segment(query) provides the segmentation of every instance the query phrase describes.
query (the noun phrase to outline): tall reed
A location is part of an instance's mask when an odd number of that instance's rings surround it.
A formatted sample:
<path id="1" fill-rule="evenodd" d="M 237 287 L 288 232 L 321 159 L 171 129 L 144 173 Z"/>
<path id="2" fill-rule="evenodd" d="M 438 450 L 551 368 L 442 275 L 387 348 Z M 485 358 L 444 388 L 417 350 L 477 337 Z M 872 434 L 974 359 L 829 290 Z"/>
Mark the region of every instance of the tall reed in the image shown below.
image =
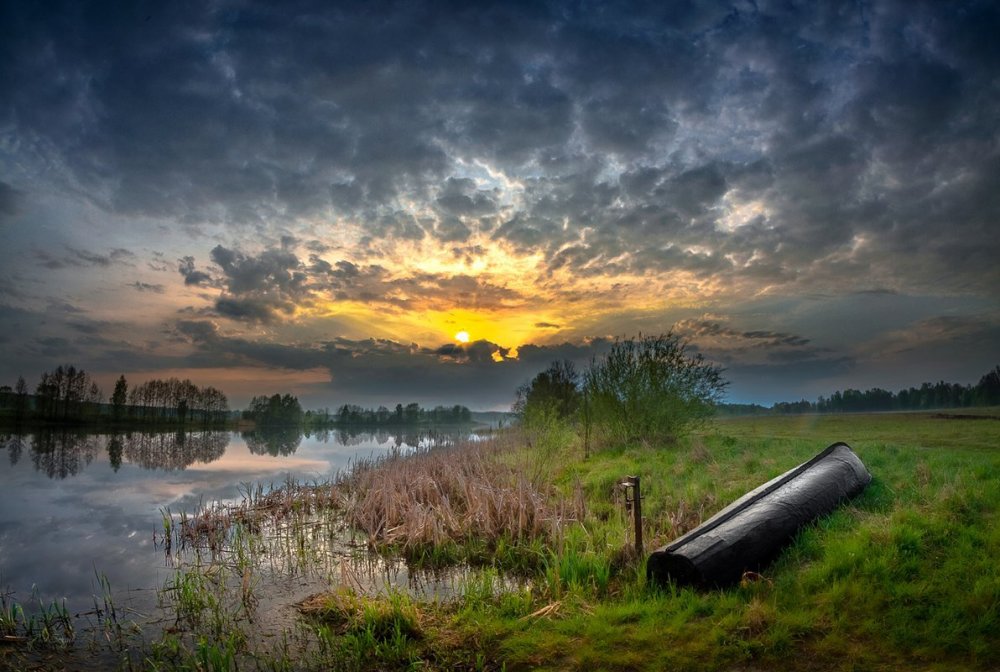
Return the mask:
<path id="1" fill-rule="evenodd" d="M 394 547 L 411 557 L 427 549 L 483 542 L 491 549 L 509 542 L 519 543 L 551 538 L 566 523 L 584 517 L 582 499 L 557 497 L 553 488 L 534 483 L 523 471 L 513 466 L 506 453 L 511 447 L 504 441 L 493 438 L 484 441 L 463 443 L 451 446 L 421 449 L 411 454 L 393 451 L 383 456 L 359 462 L 337 479 L 336 487 L 342 492 L 342 510 L 348 524 L 366 533 L 373 544 Z"/>

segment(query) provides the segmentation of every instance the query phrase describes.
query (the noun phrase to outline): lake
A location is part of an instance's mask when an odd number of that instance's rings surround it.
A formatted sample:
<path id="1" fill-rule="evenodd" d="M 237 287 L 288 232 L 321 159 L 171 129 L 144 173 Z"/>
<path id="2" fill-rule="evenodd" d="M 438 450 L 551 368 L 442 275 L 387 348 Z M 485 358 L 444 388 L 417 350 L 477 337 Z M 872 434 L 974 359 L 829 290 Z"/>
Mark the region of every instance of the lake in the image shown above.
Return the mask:
<path id="1" fill-rule="evenodd" d="M 97 576 L 106 576 L 116 599 L 140 610 L 155 600 L 156 592 L 174 572 L 178 560 L 165 553 L 155 534 L 162 538 L 163 511 L 190 513 L 214 502 L 238 502 L 249 484 L 281 485 L 290 478 L 300 481 L 321 481 L 350 466 L 356 458 L 381 455 L 392 449 L 407 451 L 457 437 L 455 429 L 436 431 L 419 430 L 372 433 L 329 432 L 305 437 L 297 431 L 272 433 L 210 431 L 104 434 L 47 432 L 0 436 L 0 590 L 30 610 L 32 605 L 64 600 L 71 614 L 94 608 L 95 598 L 103 593 Z"/>

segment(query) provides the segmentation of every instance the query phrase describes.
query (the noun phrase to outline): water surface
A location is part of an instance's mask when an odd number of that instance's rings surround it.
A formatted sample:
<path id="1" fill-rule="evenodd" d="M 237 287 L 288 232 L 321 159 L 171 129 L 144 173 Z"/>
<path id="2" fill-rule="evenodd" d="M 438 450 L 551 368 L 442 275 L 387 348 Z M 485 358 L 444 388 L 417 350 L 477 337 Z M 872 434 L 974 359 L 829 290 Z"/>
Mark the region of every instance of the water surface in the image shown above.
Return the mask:
<path id="1" fill-rule="evenodd" d="M 291 478 L 300 481 L 323 481 L 359 457 L 377 456 L 395 448 L 405 451 L 449 437 L 447 432 L 414 430 L 373 434 L 333 432 L 303 437 L 298 431 L 265 434 L 211 431 L 104 434 L 53 432 L 0 436 L 0 590 L 22 603 L 64 601 L 72 614 L 90 609 L 101 592 L 96 576 L 105 575 L 120 599 L 142 605 L 175 570 L 172 561 L 154 541 L 162 531 L 162 512 L 193 511 L 212 502 L 238 501 L 248 483 L 280 484 Z"/>

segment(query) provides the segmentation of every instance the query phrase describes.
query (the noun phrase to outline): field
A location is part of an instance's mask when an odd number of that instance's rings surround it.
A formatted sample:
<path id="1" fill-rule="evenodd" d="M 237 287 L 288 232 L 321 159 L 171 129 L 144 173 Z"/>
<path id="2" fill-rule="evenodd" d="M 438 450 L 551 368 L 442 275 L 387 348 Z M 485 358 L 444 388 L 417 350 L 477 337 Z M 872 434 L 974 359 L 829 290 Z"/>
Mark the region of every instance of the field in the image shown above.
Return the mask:
<path id="1" fill-rule="evenodd" d="M 406 643 L 393 650 L 393 658 L 447 666 L 478 660 L 482 667 L 514 669 L 797 669 L 808 670 L 919 669 L 995 669 L 1000 651 L 1000 529 L 995 522 L 1000 501 L 1000 421 L 928 413 L 746 418 L 719 420 L 680 447 L 645 446 L 595 452 L 585 461 L 578 441 L 564 435 L 549 449 L 547 474 L 567 500 L 582 488 L 587 513 L 581 524 L 569 525 L 552 541 L 534 582 L 519 591 L 499 588 L 487 575 L 485 587 L 470 588 L 459 604 L 429 605 L 411 601 L 370 603 L 406 622 Z M 616 484 L 626 475 L 641 475 L 644 486 L 644 525 L 647 549 L 665 543 L 751 488 L 801 462 L 836 440 L 850 443 L 875 477 L 864 494 L 804 531 L 780 559 L 760 576 L 728 591 L 660 590 L 646 586 L 642 569 L 627 552 L 630 540 Z M 312 612 L 352 628 L 341 602 L 314 603 Z"/>
<path id="2" fill-rule="evenodd" d="M 833 441 L 849 442 L 875 477 L 864 495 L 806 530 L 762 579 L 728 591 L 649 591 L 640 580 L 624 580 L 606 595 L 580 589 L 557 618 L 520 622 L 496 619 L 498 652 L 510 667 L 629 669 L 994 669 L 1000 659 L 1000 531 L 996 520 L 1000 497 L 1000 420 L 945 419 L 931 414 L 886 414 L 882 415 L 776 417 L 720 420 L 682 449 L 639 448 L 595 455 L 587 462 L 566 467 L 559 477 L 565 482 L 580 478 L 595 513 L 620 475 L 643 475 L 647 537 L 663 543 L 674 535 L 664 533 L 693 511 L 703 518 L 752 487 L 806 459 Z"/>
<path id="3" fill-rule="evenodd" d="M 592 449 L 586 460 L 579 436 L 559 425 L 531 434 L 507 433 L 444 459 L 433 452 L 368 464 L 334 482 L 281 493 L 250 495 L 244 511 L 226 513 L 230 532 L 216 532 L 212 561 L 180 571 L 165 592 L 178 623 L 150 644 L 119 643 L 118 659 L 126 666 L 161 669 L 327 669 L 890 670 L 992 670 L 1000 660 L 1000 421 L 994 408 L 974 418 L 935 413 L 764 417 L 719 419 L 678 445 Z M 636 557 L 618 483 L 627 475 L 642 476 L 645 551 L 672 540 L 748 490 L 803 461 L 835 441 L 849 442 L 875 477 L 864 494 L 802 531 L 776 563 L 730 590 L 702 590 L 647 587 L 642 557 Z M 470 566 L 457 596 L 423 600 L 400 590 L 373 595 L 346 585 L 298 604 L 304 625 L 278 649 L 255 649 L 256 595 L 256 566 L 276 563 L 274 553 L 301 563 L 330 539 L 315 526 L 320 521 L 352 521 L 379 553 L 403 555 L 413 567 Z M 278 545 L 261 538 L 268 525 L 250 515 L 261 510 L 266 517 L 280 512 L 286 524 Z M 229 595 L 221 593 L 220 567 L 232 577 Z M 58 650 L 43 656 L 58 667 Z"/>

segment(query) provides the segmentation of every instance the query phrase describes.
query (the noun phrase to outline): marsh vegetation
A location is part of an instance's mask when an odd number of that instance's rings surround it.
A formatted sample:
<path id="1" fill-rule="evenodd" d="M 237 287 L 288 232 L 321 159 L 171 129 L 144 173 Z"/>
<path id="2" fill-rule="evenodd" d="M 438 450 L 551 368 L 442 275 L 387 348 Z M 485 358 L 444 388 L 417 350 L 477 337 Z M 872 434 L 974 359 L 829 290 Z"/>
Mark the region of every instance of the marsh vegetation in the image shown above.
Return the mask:
<path id="1" fill-rule="evenodd" d="M 745 666 L 787 669 L 989 669 L 1000 649 L 1000 572 L 993 561 L 1000 549 L 996 518 L 1000 502 L 1000 443 L 994 420 L 952 419 L 933 414 L 745 418 L 717 420 L 668 446 L 651 444 L 605 445 L 582 460 L 582 437 L 563 427 L 539 453 L 538 432 L 509 431 L 480 441 L 361 461 L 327 481 L 247 488 L 237 500 L 184 513 L 164 511 L 162 539 L 170 538 L 174 568 L 160 587 L 160 610 L 152 626 L 129 614 L 122 639 L 103 635 L 104 650 L 114 643 L 118 665 L 154 669 L 376 669 L 394 668 L 517 669 L 714 669 Z M 644 531 L 649 545 L 668 542 L 747 490 L 804 460 L 835 438 L 848 440 L 876 477 L 865 494 L 803 531 L 775 564 L 728 590 L 659 589 L 645 584 L 642 558 L 635 557 L 617 483 L 625 473 L 642 473 L 644 485 Z M 62 658 L 86 648 L 80 626 L 71 640 L 31 638 L 38 651 L 58 649 Z M 12 662 L 31 655 L 23 642 L 3 659 Z M 15 617 L 12 631 L 27 636 Z"/>

